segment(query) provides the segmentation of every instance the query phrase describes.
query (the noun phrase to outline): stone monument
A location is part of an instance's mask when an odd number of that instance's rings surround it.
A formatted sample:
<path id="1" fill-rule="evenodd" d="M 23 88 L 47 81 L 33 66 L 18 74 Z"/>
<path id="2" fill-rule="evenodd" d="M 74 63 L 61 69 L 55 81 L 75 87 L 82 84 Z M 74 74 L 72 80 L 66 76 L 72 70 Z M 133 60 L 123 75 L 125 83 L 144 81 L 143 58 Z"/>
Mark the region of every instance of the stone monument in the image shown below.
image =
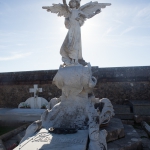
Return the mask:
<path id="1" fill-rule="evenodd" d="M 63 4 L 53 4 L 53 6 L 44 6 L 43 9 L 45 9 L 49 12 L 55 13 L 59 16 L 65 16 L 65 25 L 68 30 L 67 35 L 61 47 L 60 52 L 63 62 L 53 80 L 53 84 L 55 84 L 58 88 L 62 90 L 62 94 L 59 98 L 55 98 L 51 101 L 47 108 L 49 108 L 42 114 L 40 122 L 39 120 L 30 125 L 26 131 L 26 133 L 20 144 L 16 149 L 20 149 L 25 150 L 30 145 L 33 150 L 41 148 L 44 149 L 61 150 L 59 149 L 72 150 L 85 150 L 88 137 L 88 133 L 90 139 L 89 150 L 107 150 L 106 138 L 107 134 L 107 130 L 100 130 L 100 125 L 106 125 L 114 115 L 113 107 L 110 101 L 106 98 L 100 99 L 94 97 L 93 90 L 98 80 L 92 75 L 91 67 L 90 63 L 86 63 L 83 59 L 82 55 L 81 38 L 81 33 L 80 28 L 86 20 L 91 18 L 101 12 L 101 9 L 112 4 L 106 3 L 90 2 L 80 7 L 81 0 L 70 0 L 69 5 L 67 5 L 66 0 L 63 0 Z M 42 143 L 35 145 L 37 141 L 39 142 L 43 141 L 47 143 Z M 61 133 L 65 133 L 66 135 L 61 135 Z M 58 139 L 59 143 L 55 144 Z M 71 134 L 66 134 L 68 133 L 73 133 Z M 59 133 L 60 135 L 55 134 Z"/>
<path id="2" fill-rule="evenodd" d="M 37 86 L 35 83 L 34 88 L 30 88 L 29 91 L 30 93 L 34 93 L 34 97 L 31 97 L 26 100 L 26 101 L 19 104 L 18 108 L 26 108 L 37 109 L 46 108 L 47 104 L 48 106 L 48 101 L 45 99 L 41 97 L 38 97 L 38 93 L 41 92 L 42 92 L 42 88 L 38 88 L 38 84 Z"/>

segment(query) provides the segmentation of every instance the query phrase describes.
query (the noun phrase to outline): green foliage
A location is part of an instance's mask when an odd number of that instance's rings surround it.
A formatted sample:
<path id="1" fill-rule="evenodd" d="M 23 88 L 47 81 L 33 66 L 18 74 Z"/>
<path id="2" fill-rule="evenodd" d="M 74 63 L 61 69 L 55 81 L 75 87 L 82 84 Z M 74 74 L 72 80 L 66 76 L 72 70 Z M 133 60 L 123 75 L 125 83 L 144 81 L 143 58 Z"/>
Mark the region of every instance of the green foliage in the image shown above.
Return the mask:
<path id="1" fill-rule="evenodd" d="M 25 103 L 24 104 L 23 102 L 22 107 L 19 108 L 31 108 L 30 105 L 29 105 Z"/>
<path id="2" fill-rule="evenodd" d="M 43 104 L 41 108 L 42 109 L 46 109 L 46 105 Z"/>

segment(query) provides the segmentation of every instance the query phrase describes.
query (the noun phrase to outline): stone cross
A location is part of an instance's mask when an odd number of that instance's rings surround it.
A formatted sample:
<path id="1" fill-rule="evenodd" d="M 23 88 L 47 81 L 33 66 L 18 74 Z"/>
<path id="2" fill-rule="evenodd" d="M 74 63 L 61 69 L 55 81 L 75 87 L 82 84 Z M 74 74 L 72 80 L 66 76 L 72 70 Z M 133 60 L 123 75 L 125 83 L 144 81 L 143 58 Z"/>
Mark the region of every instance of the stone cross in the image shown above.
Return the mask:
<path id="1" fill-rule="evenodd" d="M 38 95 L 37 94 L 38 92 L 42 92 L 42 88 L 38 88 L 38 84 L 37 86 L 35 83 L 34 88 L 30 88 L 29 91 L 30 93 L 34 93 L 34 94 L 35 99 Z"/>

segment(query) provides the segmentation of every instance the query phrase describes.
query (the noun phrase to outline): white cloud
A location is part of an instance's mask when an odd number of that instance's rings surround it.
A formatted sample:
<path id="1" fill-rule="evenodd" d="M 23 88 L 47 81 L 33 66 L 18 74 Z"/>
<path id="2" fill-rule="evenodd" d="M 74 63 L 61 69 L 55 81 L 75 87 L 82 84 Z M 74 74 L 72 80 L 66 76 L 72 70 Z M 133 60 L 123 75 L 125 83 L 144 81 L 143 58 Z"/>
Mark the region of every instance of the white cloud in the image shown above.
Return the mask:
<path id="1" fill-rule="evenodd" d="M 131 31 L 135 29 L 137 27 L 128 27 L 130 28 L 126 28 L 121 34 L 122 35 Z"/>
<path id="2" fill-rule="evenodd" d="M 25 46 L 25 44 L 17 43 L 19 44 L 15 44 L 18 46 Z"/>
<path id="3" fill-rule="evenodd" d="M 149 17 L 150 15 L 150 5 L 142 9 L 137 13 L 137 17 Z"/>
<path id="4" fill-rule="evenodd" d="M 123 24 L 123 22 L 119 20 L 113 19 L 111 20 L 117 23 L 122 24 Z"/>
<path id="5" fill-rule="evenodd" d="M 103 37 L 107 35 L 112 31 L 113 31 L 113 27 L 111 27 L 101 36 Z"/>
<path id="6" fill-rule="evenodd" d="M 0 61 L 6 61 L 18 59 L 31 55 L 31 52 L 27 52 L 29 53 L 16 54 L 12 54 L 11 56 L 4 57 L 0 57 Z"/>

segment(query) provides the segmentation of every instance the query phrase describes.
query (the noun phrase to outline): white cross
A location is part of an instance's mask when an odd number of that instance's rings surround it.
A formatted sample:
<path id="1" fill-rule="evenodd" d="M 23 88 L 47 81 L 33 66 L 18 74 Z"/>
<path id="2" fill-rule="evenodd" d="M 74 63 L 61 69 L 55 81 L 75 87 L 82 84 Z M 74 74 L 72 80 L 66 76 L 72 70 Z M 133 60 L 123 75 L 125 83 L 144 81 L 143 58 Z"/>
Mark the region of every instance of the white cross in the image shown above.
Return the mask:
<path id="1" fill-rule="evenodd" d="M 38 88 L 38 84 L 37 86 L 35 83 L 34 88 L 30 88 L 29 91 L 30 93 L 34 93 L 34 94 L 35 99 L 38 95 L 37 94 L 38 92 L 42 92 L 42 88 Z"/>

